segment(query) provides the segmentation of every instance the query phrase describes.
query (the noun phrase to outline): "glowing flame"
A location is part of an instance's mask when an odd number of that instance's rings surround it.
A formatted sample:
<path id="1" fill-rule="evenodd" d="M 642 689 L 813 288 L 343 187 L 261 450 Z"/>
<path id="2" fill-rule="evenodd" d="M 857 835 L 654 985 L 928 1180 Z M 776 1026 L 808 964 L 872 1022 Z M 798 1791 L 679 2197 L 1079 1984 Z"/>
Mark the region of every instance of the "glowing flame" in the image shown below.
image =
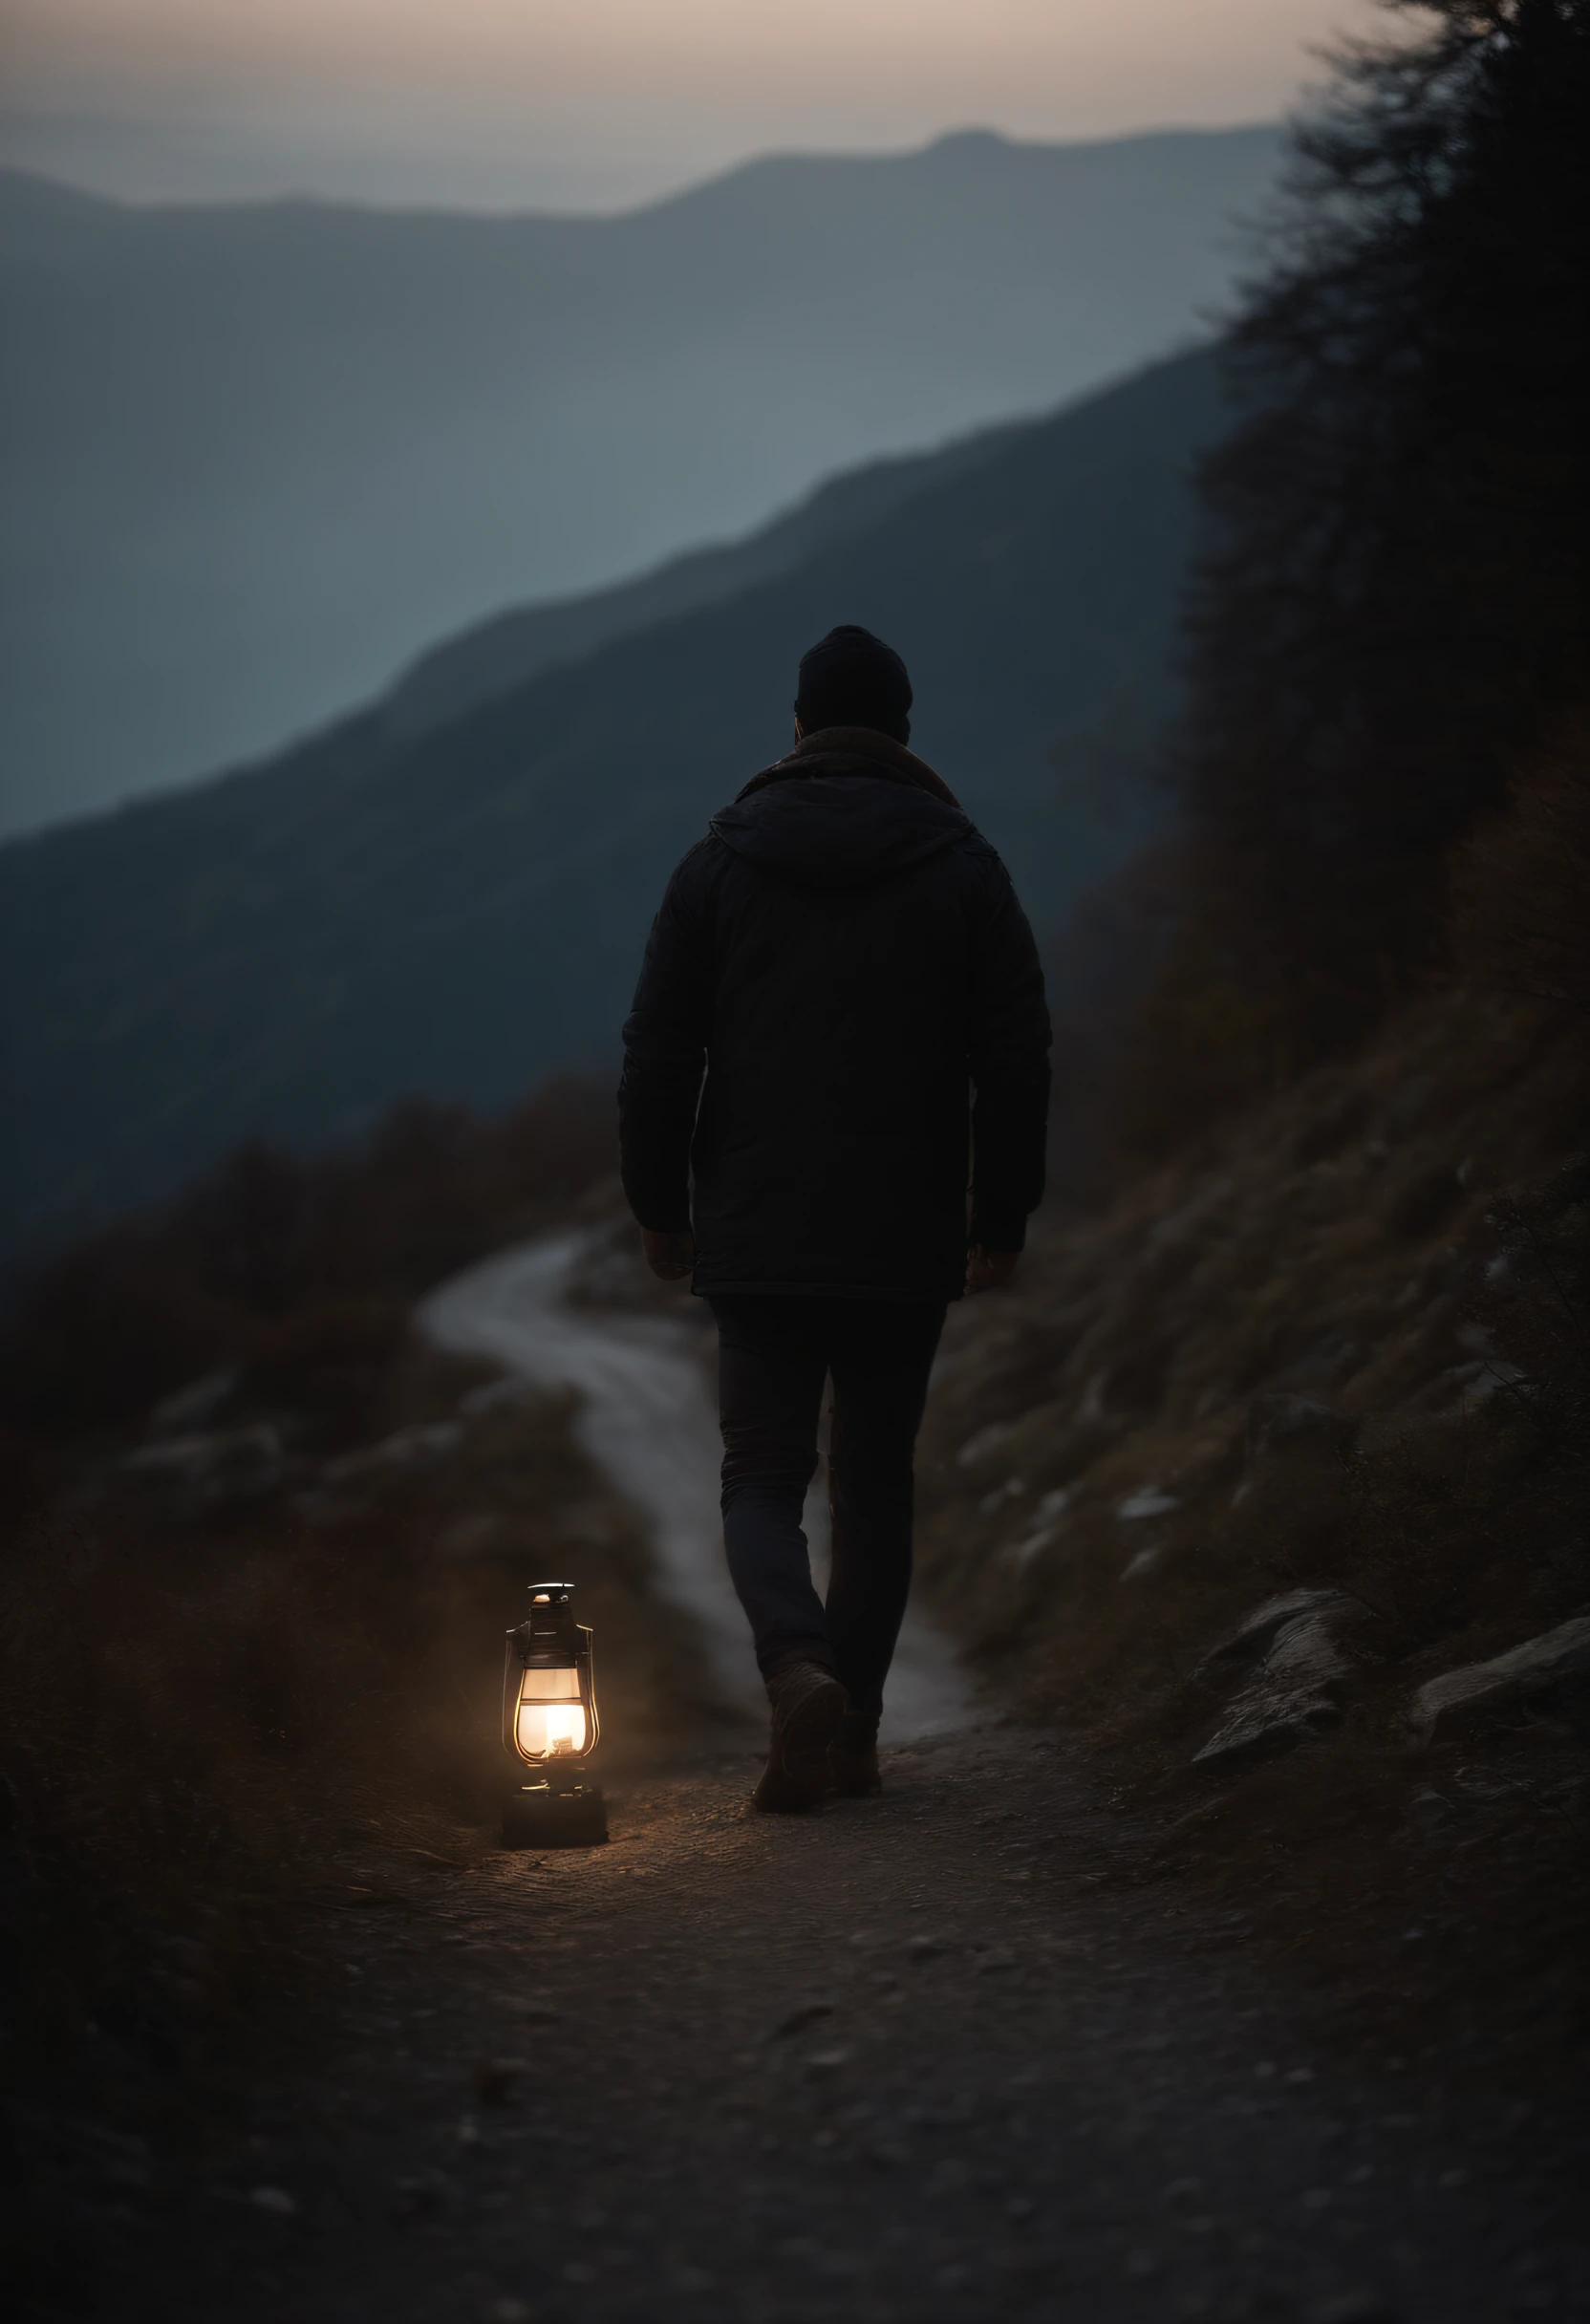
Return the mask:
<path id="1" fill-rule="evenodd" d="M 569 1668 L 526 1670 L 523 1675 L 515 1735 L 521 1754 L 531 1758 L 577 1756 L 587 1749 L 589 1736 L 587 1710 L 579 1698 L 578 1672 Z"/>
<path id="2" fill-rule="evenodd" d="M 587 1746 L 587 1718 L 584 1707 L 522 1703 L 519 1708 L 517 1732 L 520 1751 L 529 1757 L 578 1755 Z"/>

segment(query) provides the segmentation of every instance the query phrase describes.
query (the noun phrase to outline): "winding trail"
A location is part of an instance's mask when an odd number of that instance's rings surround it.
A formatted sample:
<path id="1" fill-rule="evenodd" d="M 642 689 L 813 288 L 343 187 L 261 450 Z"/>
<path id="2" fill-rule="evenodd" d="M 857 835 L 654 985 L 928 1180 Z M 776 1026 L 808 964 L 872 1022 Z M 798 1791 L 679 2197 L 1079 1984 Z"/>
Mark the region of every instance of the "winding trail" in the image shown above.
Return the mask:
<path id="1" fill-rule="evenodd" d="M 1582 2195 L 1590 2171 L 1579 2092 L 1519 2087 L 1500 2034 L 1394 2057 L 1324 2012 L 1290 1962 L 1256 1942 L 1231 1899 L 1152 1871 L 1132 1823 L 1103 1801 L 1085 1754 L 1059 1738 L 995 1722 L 901 1740 L 898 1705 L 882 1797 L 791 1819 L 747 1814 L 751 1730 L 610 1792 L 611 1846 L 438 1861 L 400 1897 L 327 1897 L 316 1951 L 347 1996 L 248 2098 L 247 2114 L 155 2214 L 114 2313 L 160 2324 L 1497 2324 L 1590 2316 Z M 560 1297 L 581 1247 L 565 1237 L 492 1259 L 437 1294 L 425 1323 L 443 1345 L 490 1354 L 526 1379 L 579 1388 L 584 1442 L 654 1523 L 665 1584 L 699 1620 L 728 1697 L 746 1696 L 750 1659 L 717 1546 L 714 1431 L 697 1353 L 683 1325 L 569 1308 Z M 905 1693 L 953 1681 L 943 1643 L 914 1628 Z"/>
<path id="2" fill-rule="evenodd" d="M 574 1388 L 581 1397 L 574 1429 L 584 1448 L 620 1492 L 650 1521 L 660 1593 L 694 1617 L 723 1703 L 762 1717 L 765 1707 L 750 1650 L 747 1626 L 728 1579 L 718 1502 L 719 1432 L 693 1333 L 672 1319 L 571 1305 L 564 1294 L 594 1237 L 578 1230 L 557 1233 L 492 1257 L 445 1282 L 422 1303 L 419 1324 L 438 1345 L 455 1352 L 484 1356 L 539 1388 Z M 970 1690 L 948 1645 L 914 1605 L 908 1612 L 888 1690 L 885 1735 L 894 1744 L 963 1728 L 974 1722 Z M 826 1575 L 827 1515 L 820 1469 L 804 1517 L 819 1588 Z"/>

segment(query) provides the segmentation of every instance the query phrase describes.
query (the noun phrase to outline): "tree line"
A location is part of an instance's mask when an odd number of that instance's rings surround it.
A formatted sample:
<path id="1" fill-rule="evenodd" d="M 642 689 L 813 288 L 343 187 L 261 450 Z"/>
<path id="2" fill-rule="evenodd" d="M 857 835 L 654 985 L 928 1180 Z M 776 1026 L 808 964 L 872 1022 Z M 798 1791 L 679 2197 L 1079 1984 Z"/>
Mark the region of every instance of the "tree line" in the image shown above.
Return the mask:
<path id="1" fill-rule="evenodd" d="M 1227 345 L 1238 421 L 1200 477 L 1208 527 L 1187 619 L 1186 703 L 1168 769 L 1181 810 L 1179 907 L 1139 1013 L 1126 1107 L 1139 1143 L 1163 1145 L 1203 1110 L 1279 1081 L 1358 1040 L 1467 944 L 1506 982 L 1565 977 L 1582 910 L 1563 864 L 1590 862 L 1586 713 L 1590 591 L 1590 0 L 1387 0 L 1402 24 L 1340 54 L 1330 90 L 1295 132 L 1292 167 Z"/>

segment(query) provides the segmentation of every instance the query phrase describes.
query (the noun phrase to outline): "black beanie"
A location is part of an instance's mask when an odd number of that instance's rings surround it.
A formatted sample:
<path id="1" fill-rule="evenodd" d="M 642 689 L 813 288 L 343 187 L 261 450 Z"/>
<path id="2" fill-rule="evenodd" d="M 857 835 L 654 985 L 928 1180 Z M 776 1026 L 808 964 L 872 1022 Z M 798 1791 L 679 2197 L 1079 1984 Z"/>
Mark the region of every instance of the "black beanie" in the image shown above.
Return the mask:
<path id="1" fill-rule="evenodd" d="M 807 735 L 831 726 L 861 726 L 882 732 L 903 744 L 909 741 L 913 690 L 902 657 L 865 628 L 850 624 L 835 627 L 801 658 L 794 710 Z"/>

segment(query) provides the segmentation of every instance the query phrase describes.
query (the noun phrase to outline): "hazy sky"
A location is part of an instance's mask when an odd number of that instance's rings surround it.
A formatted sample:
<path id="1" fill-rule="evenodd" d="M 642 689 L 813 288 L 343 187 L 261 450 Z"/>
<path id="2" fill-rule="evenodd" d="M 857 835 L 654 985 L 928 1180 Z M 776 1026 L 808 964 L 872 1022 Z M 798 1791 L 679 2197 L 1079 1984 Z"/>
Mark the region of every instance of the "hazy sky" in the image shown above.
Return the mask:
<path id="1" fill-rule="evenodd" d="M 1309 48 L 1371 20 L 1371 0 L 0 0 L 0 155 L 114 192 L 191 196 L 312 190 L 394 200 L 606 207 L 679 183 L 767 148 L 875 149 L 911 145 L 948 128 L 983 124 L 1031 138 L 1079 138 L 1177 123 L 1228 123 L 1277 116 L 1318 71 Z"/>

